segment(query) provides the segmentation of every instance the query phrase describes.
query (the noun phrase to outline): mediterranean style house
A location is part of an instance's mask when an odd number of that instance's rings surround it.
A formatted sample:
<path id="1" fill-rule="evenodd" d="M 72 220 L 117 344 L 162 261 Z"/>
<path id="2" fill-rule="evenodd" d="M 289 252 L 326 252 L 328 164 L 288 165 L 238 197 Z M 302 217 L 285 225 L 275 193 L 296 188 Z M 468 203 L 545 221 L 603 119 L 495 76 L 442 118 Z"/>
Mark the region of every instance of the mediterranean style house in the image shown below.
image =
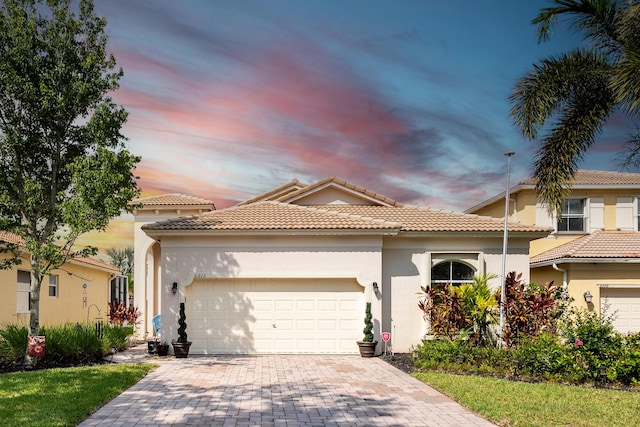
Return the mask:
<path id="1" fill-rule="evenodd" d="M 40 302 L 40 324 L 45 326 L 73 322 L 81 323 L 107 320 L 108 303 L 113 300 L 128 301 L 126 284 L 118 280 L 119 270 L 115 267 L 92 258 L 77 257 L 54 271 L 42 282 Z M 7 270 L 0 270 L 0 282 L 2 286 L 2 298 L 0 298 L 0 324 L 29 324 L 30 271 L 27 253 L 21 253 L 22 263 Z M 10 233 L 0 232 L 0 244 L 9 243 L 20 245 L 22 239 Z M 0 254 L 0 257 L 6 257 L 6 254 Z"/>
<path id="2" fill-rule="evenodd" d="M 592 310 L 605 315 L 614 315 L 614 327 L 623 333 L 640 331 L 640 174 L 585 170 L 579 170 L 575 175 L 571 193 L 564 201 L 561 218 L 550 215 L 546 207 L 536 198 L 535 181 L 531 179 L 524 180 L 510 189 L 509 220 L 553 228 L 553 232 L 543 238 L 532 241 L 530 248 L 530 280 L 535 283 L 544 283 L 552 280 L 564 286 L 576 306 Z M 505 192 L 464 211 L 470 213 L 504 218 L 505 206 Z"/>
<path id="3" fill-rule="evenodd" d="M 378 354 L 382 351 L 382 332 L 391 334 L 387 346 L 398 352 L 408 352 L 413 345 L 419 344 L 426 331 L 426 324 L 417 305 L 419 287 L 440 282 L 467 283 L 476 275 L 501 272 L 504 221 L 488 217 L 404 205 L 385 196 L 330 176 L 309 186 L 295 180 L 227 209 L 216 210 L 211 201 L 189 196 L 172 194 L 135 200 L 135 304 L 141 309 L 143 318 L 137 337 L 146 338 L 153 334 L 152 317 L 161 315 L 161 339 L 169 341 L 177 338 L 179 304 L 185 303 L 191 352 L 195 354 L 312 353 L 358 353 L 356 341 L 361 339 L 366 302 L 371 302 Z M 547 236 L 551 228 L 512 222 L 510 226 L 510 242 L 507 260 L 508 270 L 522 272 L 528 280 L 530 241 Z"/>

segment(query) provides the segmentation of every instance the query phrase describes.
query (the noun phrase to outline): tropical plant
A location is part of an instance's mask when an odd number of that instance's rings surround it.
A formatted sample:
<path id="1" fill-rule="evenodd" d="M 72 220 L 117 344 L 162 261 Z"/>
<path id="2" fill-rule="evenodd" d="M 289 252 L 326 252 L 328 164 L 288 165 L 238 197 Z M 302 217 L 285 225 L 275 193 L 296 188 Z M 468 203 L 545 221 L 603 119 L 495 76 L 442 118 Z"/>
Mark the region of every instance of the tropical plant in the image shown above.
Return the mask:
<path id="1" fill-rule="evenodd" d="M 125 248 L 110 248 L 106 249 L 106 253 L 110 260 L 111 264 L 119 269 L 122 275 L 126 276 L 128 280 L 128 284 L 129 292 L 133 292 L 134 252 L 134 247 L 127 247 Z"/>
<path id="2" fill-rule="evenodd" d="M 76 251 L 74 244 L 79 236 L 91 230 L 104 230 L 112 218 L 128 208 L 128 203 L 139 193 L 132 170 L 140 159 L 127 152 L 124 144 L 125 138 L 120 132 L 128 113 L 107 95 L 118 87 L 118 81 L 123 74 L 112 55 L 107 54 L 106 20 L 95 14 L 91 0 L 7 0 L 0 3 L 0 147 L 0 230 L 13 233 L 22 239 L 22 248 L 30 254 L 31 283 L 30 296 L 30 334 L 38 335 L 40 314 L 39 307 L 41 284 L 50 272 L 74 257 L 94 255 L 97 249 L 89 246 Z"/>
<path id="3" fill-rule="evenodd" d="M 583 34 L 588 46 L 559 56 L 543 59 L 518 81 L 510 98 L 513 104 L 511 112 L 514 122 L 524 136 L 534 141 L 541 131 L 545 131 L 534 161 L 534 172 L 537 193 L 551 211 L 560 215 L 563 199 L 569 194 L 573 177 L 584 154 L 592 146 L 606 121 L 617 108 L 624 111 L 633 119 L 637 118 L 640 108 L 640 7 L 637 1 L 617 0 L 551 0 L 555 6 L 542 9 L 532 23 L 538 26 L 538 42 L 548 40 L 552 25 L 561 17 L 569 18 L 574 27 Z M 625 165 L 636 164 L 640 161 L 640 129 L 630 137 Z"/>
<path id="4" fill-rule="evenodd" d="M 363 337 L 362 342 L 373 342 L 374 340 L 373 327 L 371 307 L 372 306 L 371 302 L 367 302 L 366 305 L 364 322 L 365 326 L 363 330 Z"/>
<path id="5" fill-rule="evenodd" d="M 522 275 L 511 271 L 507 276 L 505 282 L 505 296 L 504 303 L 505 323 L 502 335 L 503 340 L 507 346 L 517 345 L 521 339 L 528 336 L 534 337 L 545 331 L 553 333 L 555 329 L 556 321 L 563 315 L 565 302 L 562 290 L 552 282 L 548 282 L 543 285 L 527 284 L 520 280 Z M 495 297 L 499 297 L 499 289 Z"/>
<path id="6" fill-rule="evenodd" d="M 422 286 L 419 294 L 420 298 L 418 302 L 418 306 L 423 313 L 423 317 L 429 324 L 430 333 L 436 336 L 442 336 L 453 340 L 460 331 L 470 327 L 471 324 L 467 318 L 461 304 L 461 299 L 451 288 L 450 284 L 447 283 L 440 286 L 429 288 Z"/>
<path id="7" fill-rule="evenodd" d="M 133 306 L 127 307 L 124 302 L 113 301 L 108 306 L 108 319 L 110 324 L 115 325 L 122 325 L 126 322 L 130 325 L 135 325 L 139 316 L 140 316 L 140 312 L 137 307 Z"/>
<path id="8" fill-rule="evenodd" d="M 490 336 L 489 326 L 496 322 L 495 312 L 497 307 L 496 297 L 492 293 L 487 283 L 498 276 L 491 274 L 485 274 L 481 276 L 474 276 L 473 283 L 454 286 L 447 284 L 431 288 L 421 287 L 420 297 L 418 305 L 430 327 L 430 332 L 436 336 L 441 336 L 453 339 L 462 332 L 467 331 L 471 342 L 483 345 L 490 341 Z"/>

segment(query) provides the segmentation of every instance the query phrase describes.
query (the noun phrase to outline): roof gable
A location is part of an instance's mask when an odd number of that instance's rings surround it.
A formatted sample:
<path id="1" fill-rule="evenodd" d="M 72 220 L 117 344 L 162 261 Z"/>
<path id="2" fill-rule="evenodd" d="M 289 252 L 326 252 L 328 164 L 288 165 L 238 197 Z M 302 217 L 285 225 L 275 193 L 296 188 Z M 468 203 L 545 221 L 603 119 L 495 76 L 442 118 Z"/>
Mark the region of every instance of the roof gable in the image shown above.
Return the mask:
<path id="1" fill-rule="evenodd" d="M 572 184 L 572 189 L 599 189 L 603 188 L 614 189 L 618 188 L 631 189 L 640 189 L 640 173 L 632 173 L 605 171 L 585 170 L 581 169 L 576 171 Z M 517 184 L 509 189 L 510 194 L 514 194 L 525 191 L 535 191 L 537 180 L 532 177 L 521 181 Z M 491 205 L 496 202 L 504 200 L 505 196 L 504 191 L 469 208 L 463 211 L 466 213 L 474 213 L 487 206 Z"/>
<path id="2" fill-rule="evenodd" d="M 279 202 L 286 203 L 309 206 L 318 205 L 357 205 L 380 206 L 402 206 L 402 204 L 392 199 L 335 177 L 330 177 L 285 195 L 278 199 Z"/>
<path id="3" fill-rule="evenodd" d="M 294 179 L 287 183 L 254 197 L 245 201 L 241 202 L 236 205 L 240 206 L 245 205 L 262 201 L 273 201 L 292 193 L 302 189 L 306 187 L 306 185 L 301 183 L 296 179 Z"/>

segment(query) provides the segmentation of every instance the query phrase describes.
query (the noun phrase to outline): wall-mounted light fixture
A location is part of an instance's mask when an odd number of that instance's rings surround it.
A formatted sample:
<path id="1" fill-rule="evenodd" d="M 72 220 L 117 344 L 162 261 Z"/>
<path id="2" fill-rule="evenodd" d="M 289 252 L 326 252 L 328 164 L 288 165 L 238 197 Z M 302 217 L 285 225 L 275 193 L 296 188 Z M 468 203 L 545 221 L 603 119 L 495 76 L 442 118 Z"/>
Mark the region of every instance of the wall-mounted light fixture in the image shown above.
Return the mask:
<path id="1" fill-rule="evenodd" d="M 172 287 L 171 289 L 173 294 L 175 295 L 176 294 L 178 289 L 178 285 L 177 282 L 173 282 Z"/>
<path id="2" fill-rule="evenodd" d="M 373 282 L 372 285 L 374 292 L 379 292 L 379 286 L 377 282 Z"/>
<path id="3" fill-rule="evenodd" d="M 583 295 L 585 302 L 588 304 L 592 303 L 593 297 L 590 291 L 586 291 Z"/>

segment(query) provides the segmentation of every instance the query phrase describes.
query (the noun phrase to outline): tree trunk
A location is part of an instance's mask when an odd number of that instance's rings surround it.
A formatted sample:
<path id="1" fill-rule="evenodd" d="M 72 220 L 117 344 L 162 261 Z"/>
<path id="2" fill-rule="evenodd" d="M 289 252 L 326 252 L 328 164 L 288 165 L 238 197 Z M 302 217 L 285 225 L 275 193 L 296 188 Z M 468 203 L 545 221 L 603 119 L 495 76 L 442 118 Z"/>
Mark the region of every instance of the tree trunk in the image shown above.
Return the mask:
<path id="1" fill-rule="evenodd" d="M 39 306 L 41 285 L 44 277 L 40 272 L 37 259 L 32 256 L 31 263 L 31 273 L 30 296 L 30 303 L 29 336 L 35 336 L 39 335 L 39 320 L 40 308 Z M 28 344 L 25 354 L 25 364 L 29 366 L 34 366 L 38 359 L 29 355 Z"/>
<path id="2" fill-rule="evenodd" d="M 30 291 L 30 324 L 29 331 L 30 335 L 39 335 L 39 322 L 40 306 L 39 308 L 41 286 L 43 279 L 43 275 L 38 272 L 37 261 L 32 260 L 31 282 Z"/>

